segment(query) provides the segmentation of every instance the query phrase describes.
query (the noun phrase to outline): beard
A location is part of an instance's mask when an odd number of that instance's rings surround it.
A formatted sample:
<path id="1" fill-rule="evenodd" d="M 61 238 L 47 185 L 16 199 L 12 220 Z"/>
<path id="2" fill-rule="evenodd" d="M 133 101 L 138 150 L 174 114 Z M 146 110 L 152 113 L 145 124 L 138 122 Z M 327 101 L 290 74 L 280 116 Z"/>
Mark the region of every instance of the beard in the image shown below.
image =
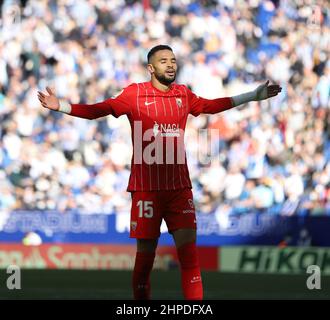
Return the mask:
<path id="1" fill-rule="evenodd" d="M 162 74 L 159 74 L 155 72 L 154 74 L 157 80 L 164 85 L 169 85 L 174 82 L 176 77 L 176 73 L 175 72 L 173 77 L 171 77 L 166 75 L 166 73 Z"/>

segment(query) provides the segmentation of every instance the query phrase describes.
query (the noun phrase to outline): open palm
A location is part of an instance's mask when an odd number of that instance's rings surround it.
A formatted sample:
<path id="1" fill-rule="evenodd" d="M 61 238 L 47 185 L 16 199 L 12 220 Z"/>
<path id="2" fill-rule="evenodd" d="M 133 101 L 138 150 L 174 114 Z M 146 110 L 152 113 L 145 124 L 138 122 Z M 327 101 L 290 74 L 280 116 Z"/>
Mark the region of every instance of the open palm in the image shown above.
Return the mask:
<path id="1" fill-rule="evenodd" d="M 43 107 L 53 110 L 58 111 L 60 106 L 59 101 L 54 92 L 48 87 L 46 87 L 46 92 L 47 90 L 48 95 L 38 91 L 38 98 L 41 103 Z"/>
<path id="2" fill-rule="evenodd" d="M 277 95 L 281 92 L 282 88 L 278 85 L 277 84 L 271 85 L 269 85 L 269 79 L 267 82 L 259 86 L 255 89 L 255 100 L 258 101 L 266 99 L 273 97 Z"/>

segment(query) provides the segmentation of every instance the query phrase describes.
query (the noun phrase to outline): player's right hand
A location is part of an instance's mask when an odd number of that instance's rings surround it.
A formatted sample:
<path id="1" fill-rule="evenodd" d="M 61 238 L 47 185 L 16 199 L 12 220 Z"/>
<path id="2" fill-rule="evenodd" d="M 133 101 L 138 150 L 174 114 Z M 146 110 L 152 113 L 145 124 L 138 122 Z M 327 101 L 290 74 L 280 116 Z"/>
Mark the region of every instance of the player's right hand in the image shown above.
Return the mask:
<path id="1" fill-rule="evenodd" d="M 38 91 L 38 98 L 41 103 L 43 107 L 53 110 L 58 111 L 60 106 L 59 99 L 56 97 L 54 92 L 48 87 L 46 87 L 46 92 L 47 90 L 48 95 Z"/>

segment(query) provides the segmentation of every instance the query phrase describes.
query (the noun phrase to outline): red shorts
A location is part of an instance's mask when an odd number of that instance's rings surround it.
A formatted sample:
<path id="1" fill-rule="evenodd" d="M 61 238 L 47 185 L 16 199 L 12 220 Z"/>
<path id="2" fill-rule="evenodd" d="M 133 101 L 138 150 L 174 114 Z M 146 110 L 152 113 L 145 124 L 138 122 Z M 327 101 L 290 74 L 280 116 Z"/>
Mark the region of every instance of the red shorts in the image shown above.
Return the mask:
<path id="1" fill-rule="evenodd" d="M 182 190 L 160 191 L 152 191 L 144 192 L 136 191 L 131 193 L 132 201 L 130 231 L 130 237 L 140 239 L 157 239 L 160 235 L 160 227 L 163 218 L 170 233 L 176 230 L 185 228 L 196 229 L 196 221 L 195 210 L 193 202 L 193 197 L 191 189 L 180 189 Z"/>

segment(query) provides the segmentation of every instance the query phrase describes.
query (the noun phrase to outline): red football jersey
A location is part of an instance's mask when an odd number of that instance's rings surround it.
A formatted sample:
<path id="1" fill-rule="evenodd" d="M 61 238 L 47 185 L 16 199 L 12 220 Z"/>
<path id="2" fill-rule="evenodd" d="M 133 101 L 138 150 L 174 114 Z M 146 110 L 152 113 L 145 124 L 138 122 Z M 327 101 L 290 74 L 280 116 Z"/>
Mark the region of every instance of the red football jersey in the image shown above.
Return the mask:
<path id="1" fill-rule="evenodd" d="M 72 110 L 70 115 L 89 119 L 93 119 L 111 114 L 116 117 L 123 115 L 128 117 L 132 131 L 133 155 L 131 163 L 131 173 L 127 191 L 149 191 L 182 189 L 192 187 L 187 166 L 183 139 L 187 118 L 189 114 L 196 116 L 202 113 L 213 114 L 226 110 L 233 107 L 232 99 L 229 97 L 210 100 L 196 96 L 185 85 L 171 84 L 170 89 L 166 92 L 161 91 L 154 87 L 151 82 L 130 84 L 117 95 L 102 102 L 94 104 L 71 104 Z"/>

